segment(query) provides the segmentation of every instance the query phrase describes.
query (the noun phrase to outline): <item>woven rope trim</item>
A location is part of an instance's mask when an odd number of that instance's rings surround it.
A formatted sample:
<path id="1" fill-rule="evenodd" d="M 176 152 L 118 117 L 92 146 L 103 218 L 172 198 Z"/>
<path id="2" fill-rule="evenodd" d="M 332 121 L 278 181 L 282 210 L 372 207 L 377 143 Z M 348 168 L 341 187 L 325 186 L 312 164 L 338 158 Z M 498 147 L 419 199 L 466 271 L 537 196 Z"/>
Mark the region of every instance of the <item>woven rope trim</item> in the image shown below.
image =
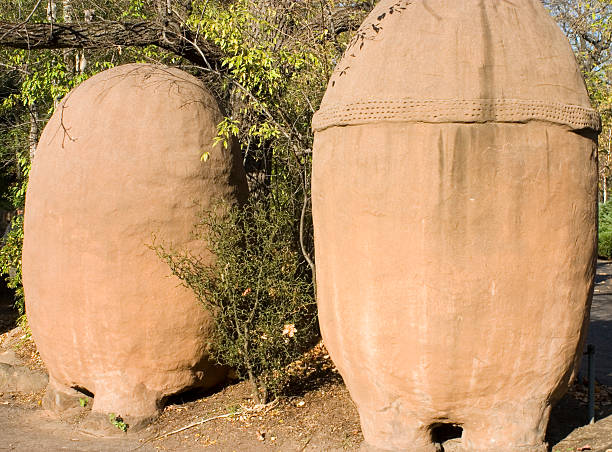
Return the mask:
<path id="1" fill-rule="evenodd" d="M 599 132 L 601 128 L 600 117 L 595 110 L 575 105 L 511 99 L 439 100 L 425 100 L 406 99 L 402 100 L 374 100 L 334 106 L 321 109 L 313 115 L 312 126 L 314 131 L 320 131 L 333 126 L 357 125 L 378 122 L 470 123 L 499 122 L 522 123 L 534 120 L 540 120 L 565 125 L 577 130 L 582 129 L 591 129 Z"/>

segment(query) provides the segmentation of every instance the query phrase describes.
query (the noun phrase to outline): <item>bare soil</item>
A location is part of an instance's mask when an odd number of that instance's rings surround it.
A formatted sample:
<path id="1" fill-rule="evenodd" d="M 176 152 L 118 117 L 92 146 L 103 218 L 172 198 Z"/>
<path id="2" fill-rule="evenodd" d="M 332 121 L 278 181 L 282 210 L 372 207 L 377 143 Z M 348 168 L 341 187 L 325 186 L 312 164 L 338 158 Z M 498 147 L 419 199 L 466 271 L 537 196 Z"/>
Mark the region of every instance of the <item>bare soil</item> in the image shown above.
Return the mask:
<path id="1" fill-rule="evenodd" d="M 248 384 L 244 382 L 233 383 L 208 393 L 192 392 L 173 397 L 155 422 L 140 432 L 117 433 L 109 437 L 96 437 L 79 430 L 79 425 L 87 414 L 91 403 L 87 403 L 78 414 L 62 419 L 40 409 L 43 393 L 0 393 L 0 451 L 66 450 L 71 451 L 181 451 L 204 450 L 225 452 L 238 451 L 350 451 L 359 449 L 363 440 L 357 411 L 340 376 L 320 343 L 293 366 L 294 377 L 287 396 L 265 407 L 256 406 Z M 553 452 L 587 451 L 612 452 L 612 387 L 597 384 L 596 401 L 596 423 L 587 426 L 587 381 L 577 381 L 553 410 L 546 438 Z M 32 342 L 21 328 L 15 326 L 16 316 L 6 299 L 0 302 L 0 353 L 8 349 L 14 350 L 23 363 L 32 369 L 45 369 Z M 612 285 L 612 278 L 598 283 Z"/>

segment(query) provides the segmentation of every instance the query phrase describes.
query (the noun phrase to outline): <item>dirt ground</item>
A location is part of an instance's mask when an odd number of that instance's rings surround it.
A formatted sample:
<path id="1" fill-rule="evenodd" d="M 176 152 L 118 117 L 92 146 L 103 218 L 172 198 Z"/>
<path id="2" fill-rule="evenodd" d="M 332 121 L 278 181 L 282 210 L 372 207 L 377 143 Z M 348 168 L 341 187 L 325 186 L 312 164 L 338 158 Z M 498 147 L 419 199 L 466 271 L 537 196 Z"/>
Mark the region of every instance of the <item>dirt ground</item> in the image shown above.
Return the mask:
<path id="1" fill-rule="evenodd" d="M 207 393 L 187 393 L 170 399 L 161 415 L 150 427 L 138 432 L 123 433 L 118 430 L 112 437 L 96 437 L 79 430 L 79 425 L 87 414 L 90 402 L 72 417 L 60 419 L 39 408 L 43 393 L 0 393 L 0 451 L 33 451 L 43 449 L 50 451 L 182 451 L 205 450 L 226 452 L 237 451 L 357 451 L 363 440 L 357 411 L 340 377 L 323 346 L 319 345 L 295 365 L 295 376 L 288 396 L 264 408 L 255 406 L 246 383 L 234 383 Z M 612 387 L 597 384 L 596 401 L 596 423 L 585 427 L 587 412 L 587 389 L 585 381 L 577 381 L 553 410 L 546 438 L 553 452 L 587 451 L 612 452 Z M 0 353 L 8 349 L 14 350 L 23 363 L 34 370 L 43 367 L 33 344 L 19 328 L 15 328 L 15 315 L 6 300 L 0 303 Z M 599 278 L 597 291 L 606 295 L 612 310 L 612 278 Z M 601 267 L 612 274 L 612 263 Z"/>

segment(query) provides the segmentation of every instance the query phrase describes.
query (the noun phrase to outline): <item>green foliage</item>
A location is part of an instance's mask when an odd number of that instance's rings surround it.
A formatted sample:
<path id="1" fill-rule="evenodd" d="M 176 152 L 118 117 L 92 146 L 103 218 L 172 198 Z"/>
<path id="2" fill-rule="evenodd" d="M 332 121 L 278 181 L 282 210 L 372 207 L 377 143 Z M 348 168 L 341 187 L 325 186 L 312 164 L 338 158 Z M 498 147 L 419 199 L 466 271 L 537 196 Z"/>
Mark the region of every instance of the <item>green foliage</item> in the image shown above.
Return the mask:
<path id="1" fill-rule="evenodd" d="M 212 353 L 219 363 L 233 367 L 241 377 L 249 379 L 257 389 L 256 394 L 263 404 L 269 395 L 279 395 L 287 379 L 286 366 L 300 356 L 318 336 L 312 276 L 296 245 L 297 219 L 289 206 L 261 199 L 252 201 L 244 207 L 222 205 L 204 215 L 198 227 L 198 236 L 207 242 L 209 250 L 218 257 L 213 265 L 207 265 L 195 255 L 157 246 L 158 255 L 168 263 L 173 273 L 192 289 L 205 308 L 213 314 L 215 320 Z"/>
<path id="2" fill-rule="evenodd" d="M 599 204 L 599 213 L 598 236 L 598 256 L 608 259 L 612 259 L 612 200 L 610 202 Z"/>
<path id="3" fill-rule="evenodd" d="M 603 231 L 600 231 L 598 235 L 598 255 L 603 258 L 608 259 L 612 259 L 612 230 L 607 230 Z"/>
<path id="4" fill-rule="evenodd" d="M 130 0 L 127 7 L 120 16 L 121 19 L 147 19 L 148 15 L 147 0 Z"/>
<path id="5" fill-rule="evenodd" d="M 15 305 L 21 315 L 25 314 L 25 308 L 24 295 L 22 283 L 21 259 L 22 255 L 23 231 L 23 215 L 17 215 L 11 222 L 9 233 L 4 238 L 3 248 L 0 251 L 0 269 L 6 280 L 8 287 L 15 290 Z"/>
<path id="6" fill-rule="evenodd" d="M 111 424 L 123 432 L 127 432 L 129 425 L 125 423 L 122 417 L 113 413 L 109 413 L 108 417 Z"/>
<path id="7" fill-rule="evenodd" d="M 204 1 L 193 2 L 194 12 L 188 22 L 190 27 L 223 50 L 226 56 L 222 63 L 227 70 L 226 74 L 219 74 L 218 87 L 219 97 L 226 102 L 227 117 L 219 125 L 219 139 L 226 144 L 231 136 L 238 137 L 245 155 L 257 161 L 270 161 L 283 162 L 283 172 L 300 177 L 308 162 L 295 160 L 294 152 L 309 149 L 312 142 L 310 123 L 311 117 L 323 94 L 333 65 L 332 60 L 339 57 L 341 50 L 330 45 L 319 35 L 305 36 L 301 39 L 283 34 L 283 24 L 292 24 L 292 30 L 310 24 L 314 13 L 298 8 L 288 8 L 281 11 L 272 7 L 262 7 L 250 0 L 238 0 L 228 4 L 218 0 Z"/>

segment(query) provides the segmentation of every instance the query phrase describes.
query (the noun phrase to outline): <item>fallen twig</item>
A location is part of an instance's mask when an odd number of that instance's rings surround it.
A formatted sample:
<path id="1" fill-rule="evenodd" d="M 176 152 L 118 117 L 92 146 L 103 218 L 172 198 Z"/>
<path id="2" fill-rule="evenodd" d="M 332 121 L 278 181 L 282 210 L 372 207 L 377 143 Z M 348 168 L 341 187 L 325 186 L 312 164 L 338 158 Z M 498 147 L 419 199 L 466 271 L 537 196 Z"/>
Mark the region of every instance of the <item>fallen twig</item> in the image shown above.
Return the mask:
<path id="1" fill-rule="evenodd" d="M 278 404 L 278 398 L 273 401 L 264 405 L 257 404 L 252 408 L 247 408 L 234 412 L 227 413 L 200 420 L 170 432 L 150 438 L 144 441 L 138 446 L 132 450 L 136 450 L 142 447 L 146 444 L 152 441 L 165 438 L 211 421 L 218 419 L 241 415 L 250 412 L 267 412 Z"/>
<path id="2" fill-rule="evenodd" d="M 148 439 L 138 446 L 131 450 L 136 450 L 140 448 L 146 444 L 152 441 L 164 438 L 181 432 L 194 427 L 208 422 L 214 420 L 239 415 L 244 413 L 246 411 L 237 411 L 204 419 L 193 423 L 176 430 Z"/>
<path id="3" fill-rule="evenodd" d="M 303 452 L 306 448 L 312 439 L 313 435 L 310 435 L 300 450 L 300 452 Z"/>

